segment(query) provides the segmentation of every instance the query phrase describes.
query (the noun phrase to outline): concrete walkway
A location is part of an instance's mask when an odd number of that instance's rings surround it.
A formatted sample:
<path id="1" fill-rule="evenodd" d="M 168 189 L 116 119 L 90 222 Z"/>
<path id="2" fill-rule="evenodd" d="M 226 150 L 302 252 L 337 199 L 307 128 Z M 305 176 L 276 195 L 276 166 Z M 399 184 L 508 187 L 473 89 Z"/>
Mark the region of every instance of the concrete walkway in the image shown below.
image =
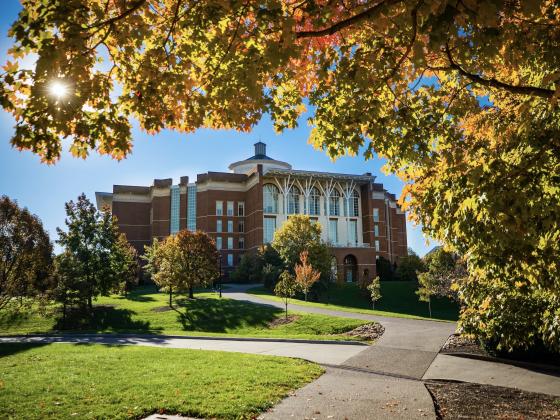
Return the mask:
<path id="1" fill-rule="evenodd" d="M 280 356 L 299 358 L 326 365 L 340 365 L 349 357 L 354 356 L 370 347 L 362 343 L 350 344 L 331 342 L 293 341 L 289 340 L 251 339 L 244 338 L 240 339 L 211 337 L 205 338 L 195 337 L 128 335 L 118 335 L 80 334 L 78 335 L 44 336 L 26 336 L 0 337 L 0 343 L 20 342 L 35 343 L 77 343 L 119 345 L 159 346 L 163 347 L 221 351 Z"/>

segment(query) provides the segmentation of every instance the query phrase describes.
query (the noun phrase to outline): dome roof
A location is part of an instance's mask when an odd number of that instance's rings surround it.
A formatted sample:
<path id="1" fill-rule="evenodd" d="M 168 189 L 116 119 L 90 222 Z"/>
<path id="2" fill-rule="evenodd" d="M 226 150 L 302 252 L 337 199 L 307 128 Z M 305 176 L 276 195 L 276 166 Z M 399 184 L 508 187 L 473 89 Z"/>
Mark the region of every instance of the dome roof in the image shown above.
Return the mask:
<path id="1" fill-rule="evenodd" d="M 228 168 L 235 173 L 248 173 L 258 164 L 262 164 L 264 169 L 270 169 L 274 168 L 285 169 L 292 169 L 291 165 L 285 162 L 275 160 L 266 155 L 266 144 L 260 141 L 254 144 L 254 155 L 244 160 L 232 163 Z"/>

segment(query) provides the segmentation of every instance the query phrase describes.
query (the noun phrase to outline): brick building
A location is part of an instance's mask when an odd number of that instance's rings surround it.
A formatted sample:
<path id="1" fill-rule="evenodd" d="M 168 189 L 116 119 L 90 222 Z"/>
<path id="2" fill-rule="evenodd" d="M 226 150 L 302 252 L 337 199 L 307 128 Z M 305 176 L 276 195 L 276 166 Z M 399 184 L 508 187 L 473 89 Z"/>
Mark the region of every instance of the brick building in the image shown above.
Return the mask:
<path id="1" fill-rule="evenodd" d="M 333 246 L 333 267 L 339 281 L 359 281 L 372 278 L 376 271 L 376 260 L 380 255 L 397 265 L 399 257 L 407 255 L 405 214 L 400 209 L 393 194 L 388 193 L 372 174 L 357 175 L 295 170 L 288 163 L 272 159 L 266 155 L 266 144 L 257 142 L 254 156 L 231 164 L 228 172 L 210 172 L 199 174 L 194 182 L 183 176 L 178 184 L 173 184 L 173 179 L 155 179 L 152 186 L 135 186 L 113 185 L 113 193 L 97 192 L 96 197 L 97 207 L 109 206 L 118 220 L 120 229 L 140 252 L 156 238 L 163 238 L 182 229 L 203 230 L 213 237 L 222 256 L 222 264 L 227 272 L 235 267 L 244 253 L 256 251 L 260 246 L 271 241 L 275 232 L 291 214 L 305 214 L 322 226 L 322 238 Z"/>

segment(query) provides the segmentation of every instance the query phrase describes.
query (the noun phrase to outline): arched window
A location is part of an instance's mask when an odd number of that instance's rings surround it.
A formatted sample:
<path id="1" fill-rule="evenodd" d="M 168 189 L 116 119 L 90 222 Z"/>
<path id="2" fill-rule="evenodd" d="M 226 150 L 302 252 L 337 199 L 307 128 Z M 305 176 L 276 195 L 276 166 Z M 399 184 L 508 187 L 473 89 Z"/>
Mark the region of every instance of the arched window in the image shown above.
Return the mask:
<path id="1" fill-rule="evenodd" d="M 309 215 L 312 215 L 316 216 L 320 215 L 320 194 L 319 190 L 315 187 L 313 187 L 310 192 L 309 201 Z"/>
<path id="2" fill-rule="evenodd" d="M 340 192 L 336 189 L 334 189 L 331 194 L 329 198 L 329 215 L 332 216 L 339 216 L 340 214 Z"/>
<path id="3" fill-rule="evenodd" d="M 355 190 L 354 190 L 349 198 L 348 209 L 349 207 L 349 217 L 358 217 L 359 215 L 359 193 Z"/>
<path id="4" fill-rule="evenodd" d="M 295 186 L 292 186 L 289 191 L 288 194 L 288 209 L 287 213 L 290 214 L 296 214 L 300 213 L 300 207 L 299 203 L 300 197 L 301 194 L 299 189 Z"/>
<path id="5" fill-rule="evenodd" d="M 275 185 L 271 184 L 265 184 L 264 187 L 263 198 L 264 206 L 264 212 L 269 213 L 278 214 L 278 202 L 279 190 Z"/>
<path id="6" fill-rule="evenodd" d="M 356 257 L 350 254 L 345 257 L 343 263 L 344 261 L 344 277 L 346 282 L 357 282 L 357 272 L 358 266 L 357 262 Z"/>

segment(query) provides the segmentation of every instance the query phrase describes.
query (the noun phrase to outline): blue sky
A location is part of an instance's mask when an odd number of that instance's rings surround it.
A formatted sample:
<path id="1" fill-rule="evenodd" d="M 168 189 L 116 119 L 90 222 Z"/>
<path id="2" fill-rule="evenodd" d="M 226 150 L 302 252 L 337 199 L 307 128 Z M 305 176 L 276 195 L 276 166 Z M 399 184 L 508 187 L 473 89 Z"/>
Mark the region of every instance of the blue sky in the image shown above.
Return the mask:
<path id="1" fill-rule="evenodd" d="M 56 237 L 56 227 L 62 227 L 64 222 L 64 203 L 83 192 L 93 201 L 95 191 L 111 191 L 114 184 L 151 185 L 153 178 L 173 178 L 177 183 L 180 176 L 188 175 L 192 179 L 199 173 L 210 171 L 226 171 L 230 163 L 251 156 L 254 142 L 261 140 L 268 144 L 267 154 L 273 158 L 289 162 L 296 169 L 327 171 L 360 174 L 371 171 L 389 192 L 399 195 L 404 184 L 395 176 L 385 176 L 380 170 L 382 163 L 379 159 L 367 161 L 362 157 L 345 157 L 333 162 L 323 152 L 315 150 L 307 141 L 310 129 L 303 119 L 299 128 L 277 135 L 267 117 L 249 133 L 240 133 L 233 131 L 200 130 L 188 135 L 168 131 L 152 136 L 135 129 L 133 133 L 134 147 L 128 158 L 119 162 L 108 157 L 93 154 L 85 160 L 74 158 L 66 152 L 58 163 L 49 166 L 41 163 L 38 157 L 29 152 L 20 152 L 10 146 L 10 142 L 13 132 L 14 121 L 10 114 L 0 110 L 0 194 L 7 195 L 39 216 L 54 241 Z M 18 0 L 3 0 L 0 21 L 0 55 L 4 64 L 10 44 L 7 32 L 11 24 L 17 17 L 20 6 Z M 419 227 L 415 227 L 408 223 L 408 244 L 421 256 L 436 244 L 432 240 L 428 246 Z"/>

